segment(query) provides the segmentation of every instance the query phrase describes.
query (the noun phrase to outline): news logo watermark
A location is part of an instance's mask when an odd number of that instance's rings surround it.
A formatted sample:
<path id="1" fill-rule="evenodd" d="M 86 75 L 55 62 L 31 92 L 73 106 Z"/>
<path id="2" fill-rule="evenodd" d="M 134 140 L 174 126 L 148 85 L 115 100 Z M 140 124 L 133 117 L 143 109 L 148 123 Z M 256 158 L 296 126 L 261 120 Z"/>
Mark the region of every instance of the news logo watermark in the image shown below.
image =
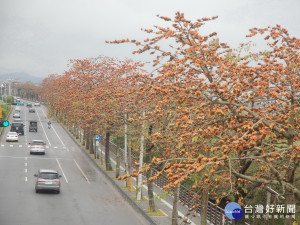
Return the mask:
<path id="1" fill-rule="evenodd" d="M 243 217 L 243 212 L 241 207 L 238 203 L 234 202 L 231 202 L 227 204 L 225 208 L 225 215 L 230 219 L 239 219 Z"/>
<path id="2" fill-rule="evenodd" d="M 284 219 L 291 218 L 295 219 L 296 217 L 296 205 L 294 204 L 279 204 L 273 205 L 275 204 L 265 205 L 260 204 L 252 205 L 245 205 L 244 210 L 238 203 L 234 202 L 231 202 L 226 205 L 224 212 L 225 210 L 225 215 L 230 219 L 241 219 L 244 215 L 244 219 L 254 219 L 252 218 L 261 219 Z"/>

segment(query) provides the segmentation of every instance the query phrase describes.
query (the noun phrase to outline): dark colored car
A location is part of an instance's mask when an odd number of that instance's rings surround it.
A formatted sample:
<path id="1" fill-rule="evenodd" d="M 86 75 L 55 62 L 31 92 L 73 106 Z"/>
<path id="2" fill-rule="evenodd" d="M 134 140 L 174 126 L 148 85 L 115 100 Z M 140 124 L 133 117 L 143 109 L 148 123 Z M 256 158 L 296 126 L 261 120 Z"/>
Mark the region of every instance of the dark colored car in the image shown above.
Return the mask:
<path id="1" fill-rule="evenodd" d="M 32 103 L 27 103 L 26 106 L 30 108 L 32 107 Z"/>
<path id="2" fill-rule="evenodd" d="M 21 135 L 24 135 L 24 126 L 23 122 L 14 122 L 11 124 L 11 128 L 10 131 L 12 132 L 16 132 Z"/>
<path id="3" fill-rule="evenodd" d="M 34 108 L 30 108 L 29 111 L 29 113 L 35 113 L 35 109 Z"/>
<path id="4" fill-rule="evenodd" d="M 31 120 L 29 123 L 29 132 L 37 132 L 37 121 L 35 121 Z"/>
<path id="5" fill-rule="evenodd" d="M 38 174 L 34 174 L 35 177 L 37 177 L 35 188 L 36 193 L 40 192 L 41 191 L 55 191 L 56 193 L 60 193 L 60 179 L 61 175 L 58 174 L 58 171 L 50 169 L 40 169 L 38 172 Z"/>

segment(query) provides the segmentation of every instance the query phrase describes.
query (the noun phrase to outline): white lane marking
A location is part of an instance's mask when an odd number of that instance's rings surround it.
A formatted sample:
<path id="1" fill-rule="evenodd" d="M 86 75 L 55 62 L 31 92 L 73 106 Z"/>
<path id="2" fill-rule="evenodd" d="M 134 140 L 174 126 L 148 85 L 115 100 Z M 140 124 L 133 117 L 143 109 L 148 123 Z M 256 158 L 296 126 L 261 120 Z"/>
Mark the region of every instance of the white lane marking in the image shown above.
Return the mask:
<path id="1" fill-rule="evenodd" d="M 49 139 L 46 133 L 43 125 L 40 118 L 38 111 L 37 110 L 37 114 L 41 125 L 47 139 L 50 146 L 51 146 L 50 140 Z"/>
<path id="2" fill-rule="evenodd" d="M 82 170 L 74 158 L 74 161 L 80 171 L 89 184 L 90 184 L 89 180 Z"/>
<path id="3" fill-rule="evenodd" d="M 58 147 L 57 146 L 53 147 L 57 149 Z"/>
<path id="4" fill-rule="evenodd" d="M 27 161 L 27 158 L 31 159 L 46 160 L 50 159 L 51 160 L 57 160 L 55 159 L 64 160 L 74 160 L 70 158 L 54 158 L 48 157 L 50 158 L 46 157 L 33 156 L 31 157 L 26 157 L 25 161 L 26 159 Z M 0 156 L 0 158 L 7 158 L 20 159 L 24 159 L 25 157 L 8 156 L 7 156 Z"/>
<path id="5" fill-rule="evenodd" d="M 13 147 L 13 145 L 10 145 L 10 147 Z"/>
<path id="6" fill-rule="evenodd" d="M 55 133 L 58 138 L 61 142 L 64 147 L 66 147 L 62 140 L 61 139 L 58 134 L 54 127 L 55 126 L 51 126 L 51 127 Z M 42 110 L 42 111 L 45 116 L 46 117 L 47 117 L 43 109 Z"/>
<path id="7" fill-rule="evenodd" d="M 27 157 L 25 157 L 25 160 L 27 160 Z"/>
<path id="8" fill-rule="evenodd" d="M 25 179 L 26 183 L 28 179 L 27 178 L 26 176 Z"/>
<path id="9" fill-rule="evenodd" d="M 27 173 L 27 169 L 25 167 L 25 173 Z"/>
<path id="10" fill-rule="evenodd" d="M 4 147 L 4 144 L 2 144 L 1 147 Z"/>
<path id="11" fill-rule="evenodd" d="M 63 171 L 63 170 L 57 158 L 56 159 L 56 160 L 58 164 L 65 179 L 66 183 L 68 183 L 68 181 L 66 177 L 64 172 Z"/>
<path id="12" fill-rule="evenodd" d="M 25 163 L 25 167 L 27 167 L 27 163 Z"/>
<path id="13" fill-rule="evenodd" d="M 19 145 L 19 147 L 22 147 L 22 145 Z"/>

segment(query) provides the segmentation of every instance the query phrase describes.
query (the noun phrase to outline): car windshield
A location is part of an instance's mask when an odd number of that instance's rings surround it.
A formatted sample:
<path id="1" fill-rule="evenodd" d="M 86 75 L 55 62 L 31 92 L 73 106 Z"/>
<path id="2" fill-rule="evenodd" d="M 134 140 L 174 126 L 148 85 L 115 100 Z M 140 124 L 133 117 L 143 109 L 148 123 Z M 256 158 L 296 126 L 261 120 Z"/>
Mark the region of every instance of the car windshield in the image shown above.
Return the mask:
<path id="1" fill-rule="evenodd" d="M 40 176 L 39 177 L 43 179 L 58 179 L 58 174 L 56 173 L 40 173 Z"/>

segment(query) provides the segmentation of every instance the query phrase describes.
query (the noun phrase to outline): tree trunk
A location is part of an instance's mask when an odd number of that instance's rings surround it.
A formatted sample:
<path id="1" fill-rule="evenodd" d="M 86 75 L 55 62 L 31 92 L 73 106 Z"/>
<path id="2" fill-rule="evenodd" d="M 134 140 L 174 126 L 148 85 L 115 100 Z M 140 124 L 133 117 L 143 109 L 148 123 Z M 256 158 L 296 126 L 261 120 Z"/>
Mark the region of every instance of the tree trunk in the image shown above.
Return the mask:
<path id="1" fill-rule="evenodd" d="M 285 206 L 290 205 L 294 205 L 295 203 L 295 201 L 294 196 L 295 196 L 293 191 L 289 189 L 286 189 L 285 200 Z M 295 176 L 294 169 L 292 166 L 287 173 L 288 181 L 293 187 L 295 184 Z M 285 225 L 293 225 L 293 223 L 294 219 L 290 217 L 285 219 Z M 290 147 L 293 143 L 293 137 L 292 137 L 288 139 L 288 144 Z"/>
<path id="2" fill-rule="evenodd" d="M 94 136 L 91 132 L 90 134 L 89 141 L 90 143 L 89 148 L 89 152 L 90 154 L 94 154 L 95 153 L 94 150 L 94 137 L 93 139 Z"/>
<path id="3" fill-rule="evenodd" d="M 173 207 L 172 214 L 172 225 L 178 225 L 178 207 L 179 195 L 180 187 L 180 183 L 179 183 L 175 186 L 174 193 Z"/>
<path id="4" fill-rule="evenodd" d="M 111 163 L 110 160 L 109 141 L 110 143 L 110 132 L 106 132 L 106 136 L 105 149 L 105 159 L 106 169 L 107 171 L 111 171 L 112 169 Z"/>
<path id="5" fill-rule="evenodd" d="M 155 205 L 153 189 L 153 181 L 149 181 L 149 178 L 152 177 L 152 169 L 150 166 L 150 168 L 146 173 L 148 190 L 149 208 L 151 212 L 155 212 Z M 151 138 L 152 132 L 152 125 L 149 126 L 148 135 L 148 139 L 146 143 L 146 153 L 145 162 L 149 165 L 151 162 L 152 157 L 151 156 L 151 150 L 153 149 L 153 145 L 149 139 Z"/>
<path id="6" fill-rule="evenodd" d="M 131 148 L 128 148 L 128 172 L 130 176 L 128 178 L 127 183 L 128 191 L 131 192 L 133 188 L 132 185 L 132 178 L 131 176 L 132 172 L 131 153 Z"/>
<path id="7" fill-rule="evenodd" d="M 85 144 L 86 142 L 86 150 L 89 150 L 90 142 L 90 130 L 87 130 Z"/>
<path id="8" fill-rule="evenodd" d="M 144 144 L 144 137 L 145 121 L 143 121 L 142 128 L 140 143 L 140 147 L 139 162 L 138 171 L 141 171 L 143 166 L 143 162 Z M 142 198 L 142 182 L 143 176 L 142 178 L 142 173 L 140 173 L 137 178 L 137 195 L 136 197 L 139 202 Z M 145 117 L 145 112 L 143 112 L 143 120 Z"/>
<path id="9" fill-rule="evenodd" d="M 120 175 L 120 166 L 121 156 L 120 147 L 121 143 L 121 139 L 118 135 L 117 137 L 117 142 L 116 157 L 116 177 L 117 179 Z"/>

